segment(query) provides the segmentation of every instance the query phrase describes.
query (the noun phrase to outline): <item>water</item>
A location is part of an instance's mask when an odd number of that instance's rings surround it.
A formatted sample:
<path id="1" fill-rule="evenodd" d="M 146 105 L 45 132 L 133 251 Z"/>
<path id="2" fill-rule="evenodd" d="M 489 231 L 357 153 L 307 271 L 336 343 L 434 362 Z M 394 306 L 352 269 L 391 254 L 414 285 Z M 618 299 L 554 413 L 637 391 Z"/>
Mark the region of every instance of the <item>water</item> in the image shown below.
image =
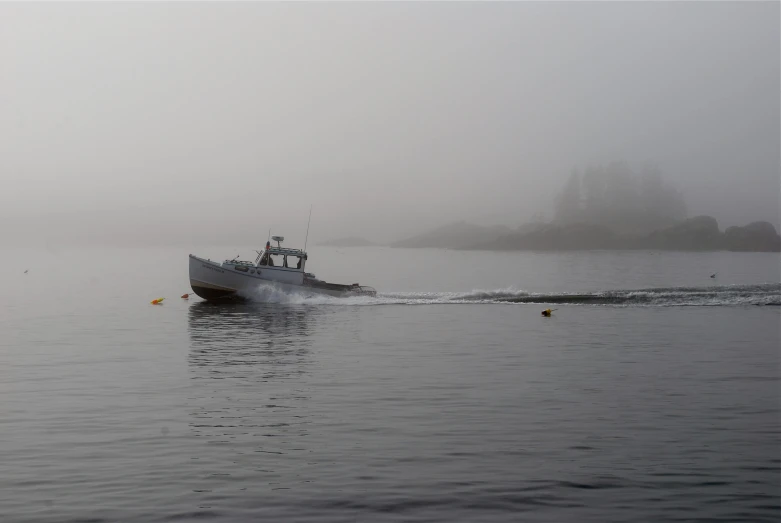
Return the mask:
<path id="1" fill-rule="evenodd" d="M 779 451 L 779 337 L 781 290 L 778 254 L 712 253 L 590 253 L 554 254 L 314 248 L 309 267 L 324 279 L 374 285 L 381 296 L 343 300 L 281 295 L 260 288 L 247 303 L 217 306 L 177 297 L 187 291 L 187 252 L 174 249 L 104 249 L 9 252 L 4 266 L 0 307 L 0 520 L 17 522 L 108 521 L 691 521 L 777 521 L 781 515 L 781 455 Z M 208 248 L 193 251 L 216 260 L 245 252 Z M 554 317 L 542 319 L 540 302 L 555 304 Z M 150 299 L 166 296 L 163 306 L 149 306 Z"/>

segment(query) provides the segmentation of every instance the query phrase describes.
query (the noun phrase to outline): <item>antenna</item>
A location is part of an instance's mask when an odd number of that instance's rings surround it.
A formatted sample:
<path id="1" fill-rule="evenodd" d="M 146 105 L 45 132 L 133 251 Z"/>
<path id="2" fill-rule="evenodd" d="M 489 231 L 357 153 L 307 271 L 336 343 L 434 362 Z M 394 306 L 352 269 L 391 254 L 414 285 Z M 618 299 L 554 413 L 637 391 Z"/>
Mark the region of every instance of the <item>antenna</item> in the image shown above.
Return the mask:
<path id="1" fill-rule="evenodd" d="M 306 236 L 305 241 L 304 250 L 306 253 L 306 247 L 308 240 L 308 236 L 309 228 L 311 220 L 312 209 L 312 205 L 310 205 L 310 210 L 307 228 Z"/>

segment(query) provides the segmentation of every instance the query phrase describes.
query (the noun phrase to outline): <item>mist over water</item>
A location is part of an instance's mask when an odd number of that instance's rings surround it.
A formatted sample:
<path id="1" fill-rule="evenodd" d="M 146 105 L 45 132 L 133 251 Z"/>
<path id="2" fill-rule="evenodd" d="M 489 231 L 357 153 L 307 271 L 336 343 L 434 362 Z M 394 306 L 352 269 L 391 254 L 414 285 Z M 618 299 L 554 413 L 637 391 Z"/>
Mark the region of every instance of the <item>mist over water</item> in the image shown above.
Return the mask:
<path id="1" fill-rule="evenodd" d="M 310 205 L 314 205 L 312 241 L 357 235 L 385 244 L 457 220 L 517 227 L 542 214 L 549 220 L 556 215 L 556 197 L 574 169 L 582 176 L 622 164 L 640 173 L 655 169 L 684 197 L 688 216 L 711 215 L 725 228 L 766 220 L 779 229 L 781 126 L 779 122 L 779 4 L 772 2 L 730 3 L 518 3 L 465 3 L 269 4 L 3 4 L 0 8 L 0 67 L 4 80 L 0 86 L 0 175 L 5 189 L 0 195 L 0 235 L 16 244 L 188 245 L 209 242 L 263 241 L 269 227 L 302 245 Z M 663 190 L 648 190 L 640 204 L 657 213 L 670 201 Z"/>
<path id="2" fill-rule="evenodd" d="M 215 521 L 608 522 L 779 521 L 781 517 L 779 354 L 781 331 L 781 205 L 781 47 L 779 2 L 313 2 L 152 3 L 0 3 L 0 239 L 4 261 L 0 277 L 0 520 L 18 523 Z M 285 236 L 285 246 L 308 249 L 307 269 L 327 282 L 373 286 L 377 297 L 330 298 L 260 286 L 231 303 L 209 303 L 189 294 L 188 253 L 212 260 L 250 259 L 271 234 Z"/>

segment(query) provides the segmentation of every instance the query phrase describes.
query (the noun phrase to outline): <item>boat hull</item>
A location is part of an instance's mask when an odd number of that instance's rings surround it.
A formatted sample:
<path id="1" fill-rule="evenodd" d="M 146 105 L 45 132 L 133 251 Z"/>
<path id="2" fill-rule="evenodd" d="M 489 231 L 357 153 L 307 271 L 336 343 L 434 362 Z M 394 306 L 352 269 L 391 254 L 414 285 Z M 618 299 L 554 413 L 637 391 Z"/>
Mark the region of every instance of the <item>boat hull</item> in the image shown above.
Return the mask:
<path id="1" fill-rule="evenodd" d="M 254 268 L 244 272 L 240 272 L 211 261 L 190 255 L 189 260 L 189 276 L 191 288 L 196 295 L 207 300 L 226 300 L 250 297 L 252 292 L 264 287 L 269 287 L 287 293 L 319 294 L 340 297 L 366 295 L 372 296 L 377 294 L 373 289 L 364 287 L 344 285 L 330 284 L 316 280 L 301 280 L 300 284 L 293 279 L 295 274 L 285 274 L 292 271 L 269 270 L 261 268 Z M 265 277 L 267 273 L 276 278 L 283 278 L 289 281 L 282 281 Z M 296 283 L 291 283 L 291 278 Z"/>
<path id="2" fill-rule="evenodd" d="M 232 289 L 219 288 L 196 280 L 191 279 L 190 282 L 191 287 L 194 293 L 200 297 L 207 300 L 219 300 L 236 298 L 239 296 L 236 290 Z"/>

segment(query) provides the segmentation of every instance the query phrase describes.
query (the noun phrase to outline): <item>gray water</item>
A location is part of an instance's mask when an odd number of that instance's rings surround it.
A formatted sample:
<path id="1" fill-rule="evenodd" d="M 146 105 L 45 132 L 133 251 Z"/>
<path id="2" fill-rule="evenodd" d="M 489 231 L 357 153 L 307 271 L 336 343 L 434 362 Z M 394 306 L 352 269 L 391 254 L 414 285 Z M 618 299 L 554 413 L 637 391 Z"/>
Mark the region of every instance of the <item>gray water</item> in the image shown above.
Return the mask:
<path id="1" fill-rule="evenodd" d="M 0 302 L 0 521 L 137 521 L 778 521 L 781 516 L 781 456 L 779 445 L 779 338 L 781 291 L 778 254 L 601 252 L 555 254 L 312 248 L 308 268 L 326 280 L 374 285 L 381 296 L 343 300 L 282 295 L 259 288 L 245 304 L 215 305 L 178 296 L 188 291 L 186 249 L 17 250 L 5 253 Z M 193 249 L 193 253 L 220 260 L 253 251 L 246 249 Z M 545 302 L 558 309 L 550 319 L 539 316 Z M 162 307 L 148 301 L 165 296 Z"/>

